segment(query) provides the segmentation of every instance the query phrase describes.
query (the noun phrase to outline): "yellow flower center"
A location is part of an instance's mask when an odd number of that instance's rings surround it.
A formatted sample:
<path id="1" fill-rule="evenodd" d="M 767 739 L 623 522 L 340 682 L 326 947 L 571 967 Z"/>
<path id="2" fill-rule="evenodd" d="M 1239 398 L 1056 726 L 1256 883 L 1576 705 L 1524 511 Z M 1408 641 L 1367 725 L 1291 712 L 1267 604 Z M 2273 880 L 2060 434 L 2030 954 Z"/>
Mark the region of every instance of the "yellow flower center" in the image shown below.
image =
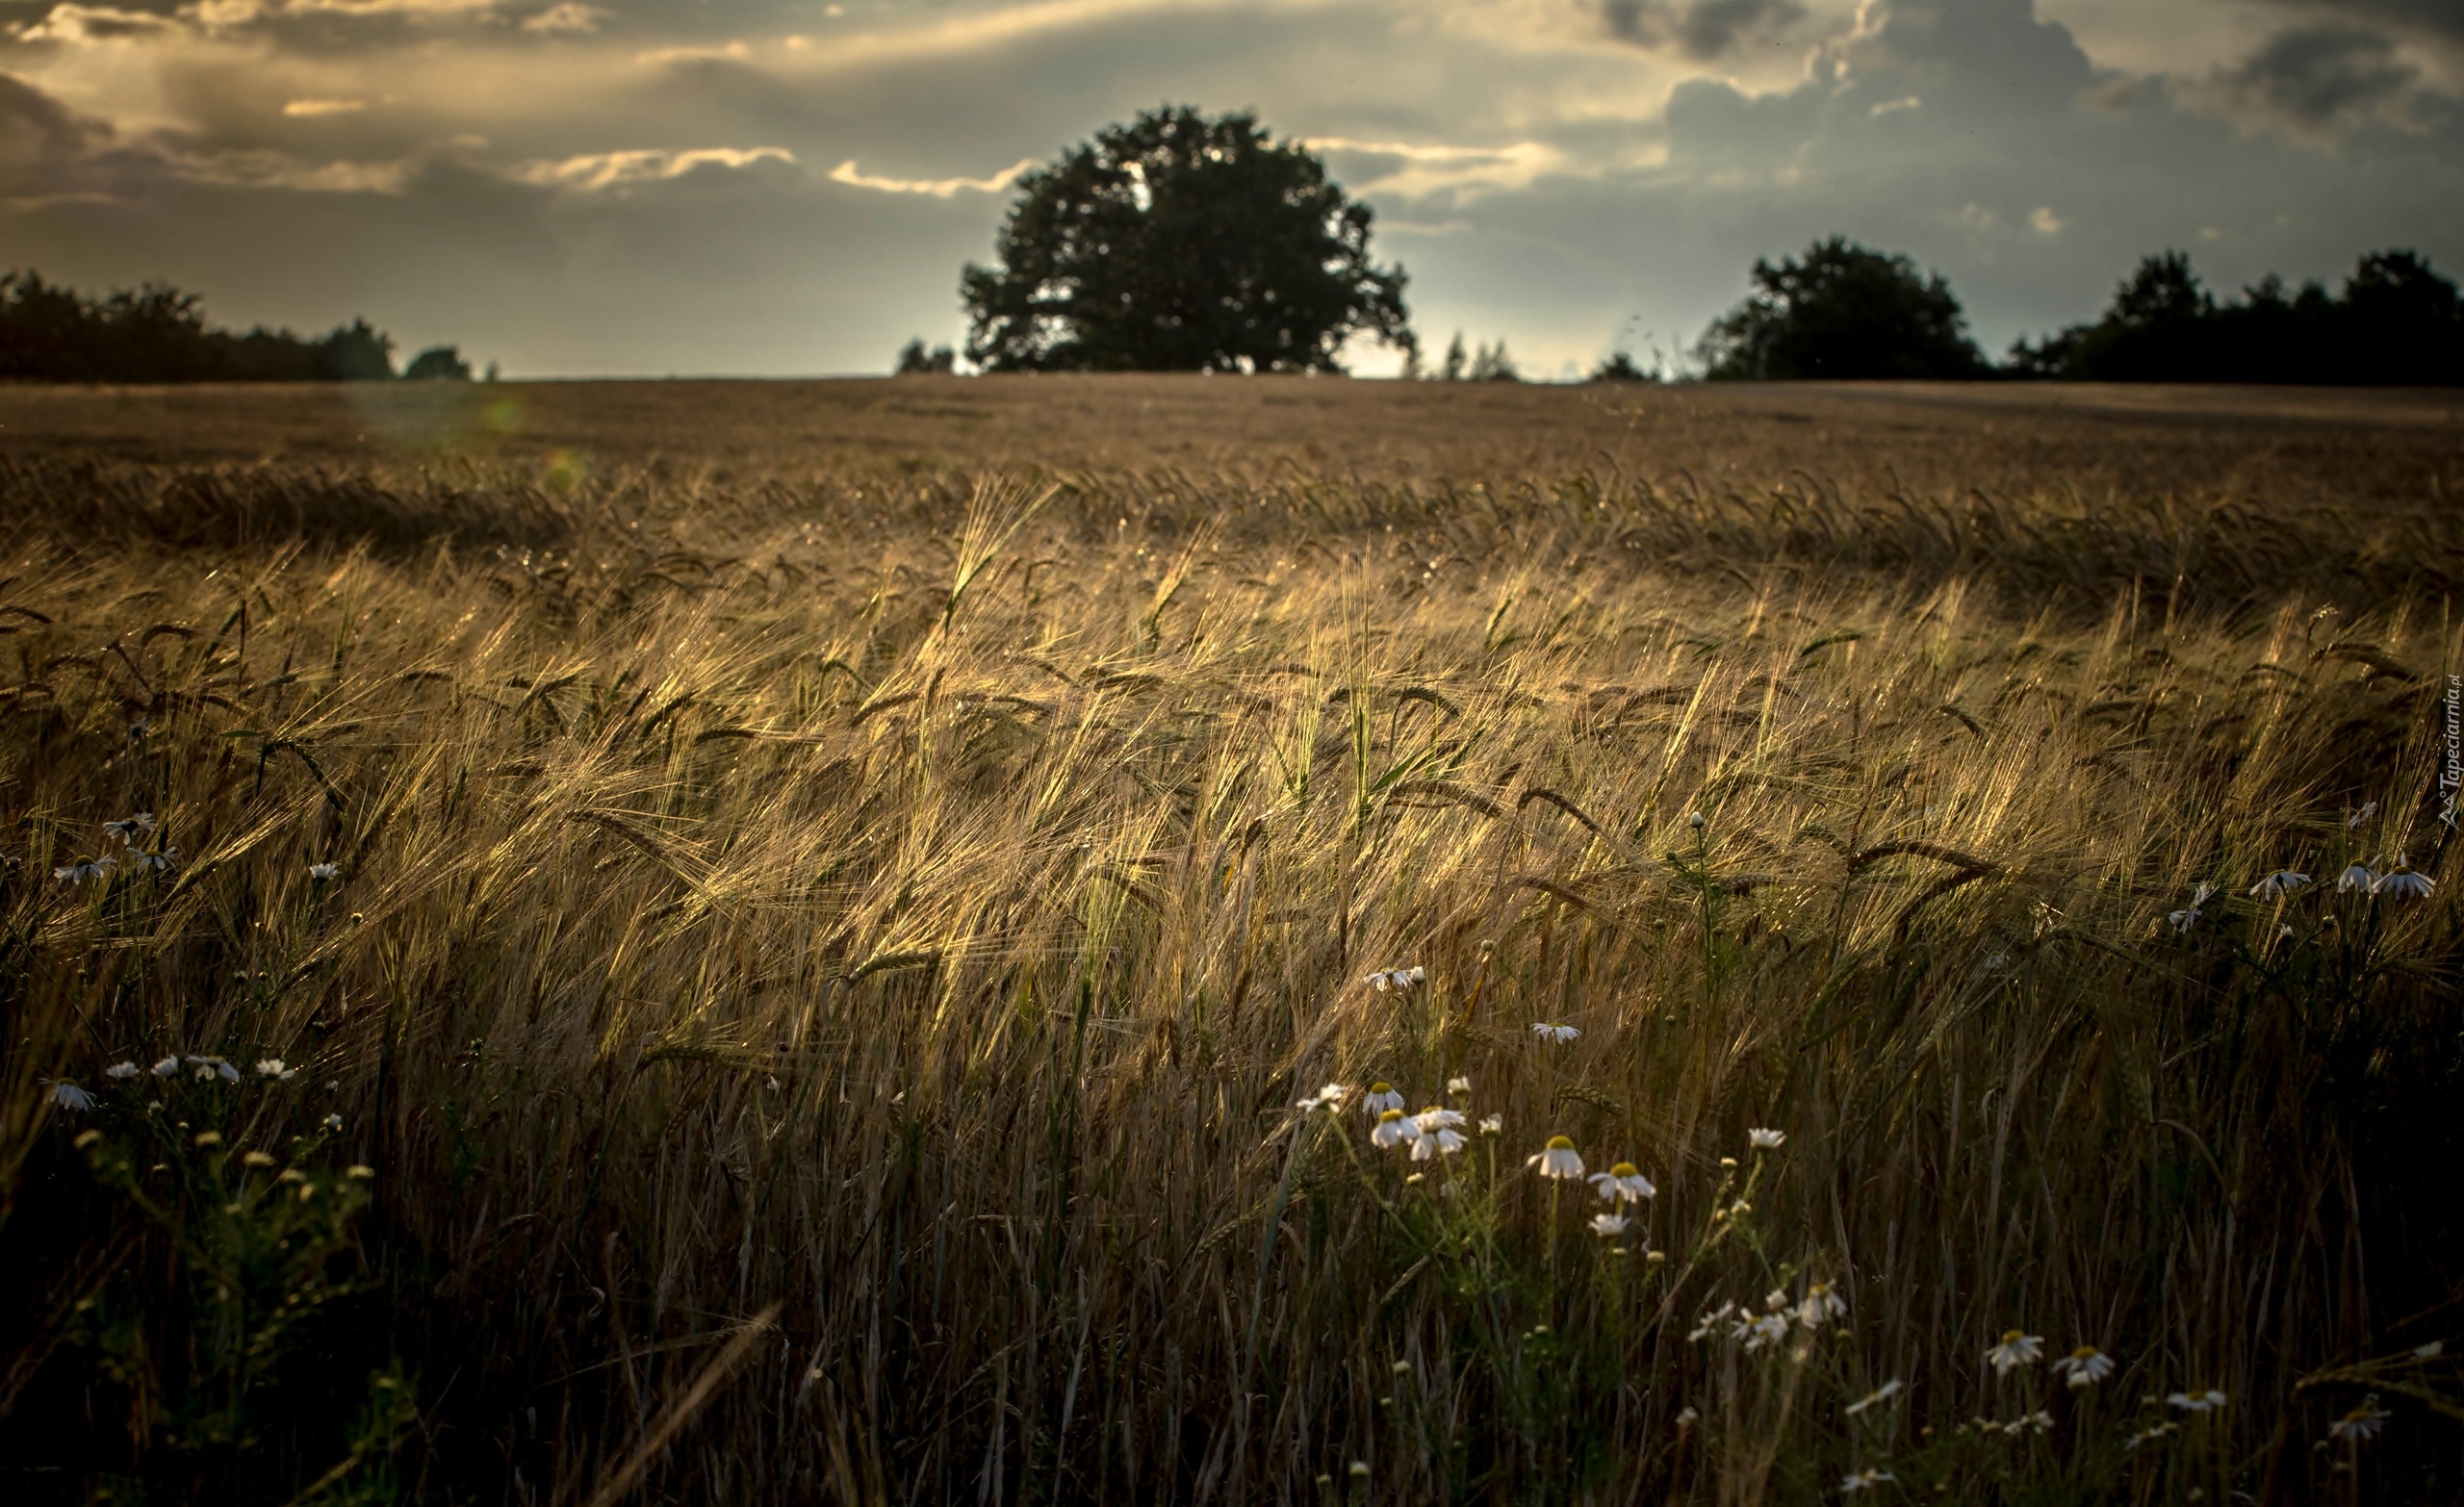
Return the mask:
<path id="1" fill-rule="evenodd" d="M 1399 1121 L 1403 1118 L 1403 1111 L 1390 1108 L 1381 1112 L 1380 1119 L 1382 1123 Z"/>
<path id="2" fill-rule="evenodd" d="M 1382 1080 L 1372 1084 L 1371 1090 L 1373 1094 L 1382 1095 L 1392 1091 L 1390 1085 Z"/>
<path id="3" fill-rule="evenodd" d="M 1638 1167 L 1629 1162 L 1620 1162 L 1611 1168 L 1611 1175 L 1618 1179 L 1631 1178 L 1639 1175 Z"/>
<path id="4" fill-rule="evenodd" d="M 1562 1134 L 1553 1137 L 1547 1143 L 1547 1149 L 1551 1151 L 1572 1151 L 1574 1144 L 1570 1138 Z"/>
<path id="5" fill-rule="evenodd" d="M 2096 1348 L 2091 1345 L 2081 1345 L 2072 1352 L 2073 1359 L 2083 1361 L 2091 1359 L 2098 1354 Z"/>
<path id="6" fill-rule="evenodd" d="M 2015 1343 L 2024 1338 L 2023 1330 L 2013 1329 L 2005 1332 L 2002 1338 L 2002 1344 L 2008 1346 Z"/>

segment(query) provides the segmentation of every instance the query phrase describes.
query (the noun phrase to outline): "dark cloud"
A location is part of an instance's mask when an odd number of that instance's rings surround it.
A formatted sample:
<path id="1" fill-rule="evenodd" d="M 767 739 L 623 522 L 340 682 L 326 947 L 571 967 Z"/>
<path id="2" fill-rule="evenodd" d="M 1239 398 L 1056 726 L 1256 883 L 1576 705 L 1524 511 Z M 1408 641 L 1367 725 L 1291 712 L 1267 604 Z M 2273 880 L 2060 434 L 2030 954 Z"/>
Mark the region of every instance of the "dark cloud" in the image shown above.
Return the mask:
<path id="1" fill-rule="evenodd" d="M 2392 40 L 2378 31 L 2330 25 L 2298 28 L 2278 34 L 2238 66 L 2219 72 L 2211 86 L 2235 115 L 2279 121 L 2310 135 L 2403 106 L 2419 82 L 2419 69 L 2400 57 Z"/>
<path id="2" fill-rule="evenodd" d="M 1621 40 L 1652 50 L 1672 45 L 1691 60 L 1707 61 L 1728 53 L 1742 42 L 1778 34 L 1806 17 L 1806 9 L 1794 0 L 1694 0 L 1680 5 L 1669 0 L 1604 0 L 1601 13 L 1611 35 Z"/>
<path id="3" fill-rule="evenodd" d="M 2255 0 L 2275 8 L 2301 11 L 2317 15 L 2347 16 L 2358 21 L 2382 23 L 2464 41 L 2464 5 L 2454 0 Z"/>

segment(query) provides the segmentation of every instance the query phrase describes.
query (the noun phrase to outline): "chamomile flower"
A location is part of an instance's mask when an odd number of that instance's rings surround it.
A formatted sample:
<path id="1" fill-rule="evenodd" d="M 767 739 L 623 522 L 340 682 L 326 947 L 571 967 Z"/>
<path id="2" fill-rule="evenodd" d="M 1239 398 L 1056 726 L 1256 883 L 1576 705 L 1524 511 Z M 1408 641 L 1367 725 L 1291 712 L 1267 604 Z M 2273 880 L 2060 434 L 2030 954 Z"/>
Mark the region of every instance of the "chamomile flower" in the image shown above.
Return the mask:
<path id="1" fill-rule="evenodd" d="M 2169 1394 L 2166 1400 L 2170 1406 L 2188 1413 L 2203 1414 L 2221 1409 L 2227 1404 L 2226 1394 L 2220 1391 L 2212 1389 L 2196 1393 L 2178 1392 Z"/>
<path id="2" fill-rule="evenodd" d="M 1838 1489 L 1842 1495 L 1846 1495 L 1876 1488 L 1885 1483 L 1896 1483 L 1896 1476 L 1888 1470 L 1870 1467 L 1865 1469 L 1848 1474 L 1841 1480 Z"/>
<path id="3" fill-rule="evenodd" d="M 61 1109 L 76 1111 L 87 1111 L 93 1109 L 95 1101 L 90 1093 L 72 1083 L 62 1081 L 54 1084 L 45 1097 L 47 1101 Z"/>
<path id="4" fill-rule="evenodd" d="M 1786 1338 L 1790 1321 L 1788 1315 L 1784 1311 L 1765 1314 L 1743 1324 L 1737 1332 L 1749 1352 L 1781 1342 Z"/>
<path id="5" fill-rule="evenodd" d="M 254 1065 L 258 1076 L 287 1083 L 297 1076 L 297 1069 L 289 1068 L 281 1059 L 259 1059 Z"/>
<path id="6" fill-rule="evenodd" d="M 1459 1127 L 1465 1123 L 1465 1118 L 1461 1111 L 1450 1109 L 1431 1106 L 1423 1110 L 1414 1119 L 1421 1134 L 1432 1134 L 1439 1130 Z"/>
<path id="7" fill-rule="evenodd" d="M 201 1081 L 209 1081 L 218 1077 L 227 1082 L 237 1083 L 242 1076 L 237 1068 L 225 1060 L 216 1057 L 203 1057 L 192 1055 L 185 1060 L 194 1070 L 194 1076 Z"/>
<path id="8" fill-rule="evenodd" d="M 323 1119 L 321 1123 L 323 1128 L 328 1131 L 338 1131 L 342 1128 L 343 1122 L 342 1116 L 337 1112 L 329 1112 Z"/>
<path id="9" fill-rule="evenodd" d="M 1604 1239 L 1611 1239 L 1623 1236 L 1629 1227 L 1630 1220 L 1625 1215 L 1610 1213 L 1601 1213 L 1593 1216 L 1588 1223 L 1594 1233 Z"/>
<path id="10" fill-rule="evenodd" d="M 2196 887 L 2191 906 L 2186 908 L 2169 912 L 2168 921 L 2177 933 L 2186 933 L 2200 917 L 2204 904 L 2215 891 L 2212 885 L 2201 882 Z"/>
<path id="11" fill-rule="evenodd" d="M 1379 1115 L 1378 1122 L 1371 1137 L 1373 1145 L 1379 1149 L 1390 1149 L 1409 1139 L 1417 1139 L 1416 1129 L 1399 1107 L 1383 1111 Z"/>
<path id="12" fill-rule="evenodd" d="M 124 1082 L 139 1076 L 141 1070 L 135 1061 L 121 1061 L 105 1068 L 105 1076 L 115 1081 Z"/>
<path id="13" fill-rule="evenodd" d="M 2373 892 L 2380 877 L 2365 864 L 2353 863 L 2341 872 L 2337 881 L 2337 888 L 2339 892 L 2360 891 L 2366 893 Z"/>
<path id="14" fill-rule="evenodd" d="M 2347 826 L 2348 830 L 2356 829 L 2377 811 L 2378 804 L 2374 801 L 2365 803 L 2362 807 L 2348 819 Z"/>
<path id="15" fill-rule="evenodd" d="M 1622 1203 L 1636 1202 L 1656 1197 L 1656 1188 L 1630 1162 L 1620 1162 L 1605 1172 L 1592 1174 L 1589 1179 L 1602 1199 Z"/>
<path id="16" fill-rule="evenodd" d="M 156 1077 L 168 1078 L 177 1073 L 181 1061 L 177 1056 L 167 1056 L 152 1065 L 151 1071 Z"/>
<path id="17" fill-rule="evenodd" d="M 1848 1311 L 1846 1303 L 1828 1283 L 1814 1283 L 1810 1286 L 1798 1309 L 1798 1321 L 1808 1329 L 1816 1328 L 1829 1321 L 1845 1316 Z"/>
<path id="18" fill-rule="evenodd" d="M 2042 1337 L 2029 1335 L 2018 1329 L 2005 1331 L 1999 1342 L 1986 1353 L 1985 1358 L 2001 1376 L 2022 1367 L 2034 1364 L 2042 1358 Z"/>
<path id="19" fill-rule="evenodd" d="M 167 846 L 159 852 L 132 852 L 131 860 L 136 869 L 167 874 L 177 868 L 180 861 L 180 850 L 175 846 Z"/>
<path id="20" fill-rule="evenodd" d="M 54 867 L 53 874 L 56 881 L 73 884 L 105 880 L 117 861 L 106 856 L 83 862 Z"/>
<path id="21" fill-rule="evenodd" d="M 1580 1178 L 1583 1173 L 1583 1163 L 1571 1139 L 1562 1134 L 1550 1137 L 1543 1151 L 1527 1158 L 1527 1165 L 1537 1167 L 1544 1178 L 1565 1180 Z"/>
<path id="22" fill-rule="evenodd" d="M 1681 1431 L 1689 1428 L 1700 1419 L 1699 1410 L 1689 1405 L 1679 1412 L 1674 1420 L 1675 1426 Z"/>
<path id="23" fill-rule="evenodd" d="M 2067 1355 L 2054 1361 L 2049 1368 L 2056 1374 L 2064 1377 L 2067 1386 L 2075 1390 L 2091 1387 L 2102 1381 L 2116 1369 L 2116 1361 L 2093 1345 L 2082 1344 Z"/>
<path id="24" fill-rule="evenodd" d="M 312 881 L 320 882 L 334 881 L 339 877 L 339 865 L 331 862 L 320 862 L 309 865 L 308 871 Z"/>
<path id="25" fill-rule="evenodd" d="M 2342 1443 L 2354 1443 L 2374 1438 L 2392 1415 L 2378 1406 L 2378 1394 L 2371 1393 L 2356 1407 L 2329 1425 L 2329 1435 Z"/>
<path id="26" fill-rule="evenodd" d="M 1690 813 L 1687 819 L 1689 829 L 1700 831 L 1707 826 L 1707 818 L 1702 811 L 1698 810 Z"/>
<path id="27" fill-rule="evenodd" d="M 131 847 L 142 836 L 152 832 L 157 823 L 150 812 L 141 811 L 132 817 L 104 823 L 103 830 L 107 836 L 116 838 Z"/>
<path id="28" fill-rule="evenodd" d="M 2309 875 L 2287 869 L 2273 872 L 2264 877 L 2251 886 L 2248 893 L 2252 898 L 2274 898 L 2288 894 L 2311 882 Z"/>
<path id="29" fill-rule="evenodd" d="M 1905 1390 L 1905 1380 L 1894 1379 L 1884 1384 L 1845 1409 L 1845 1415 L 1856 1416 L 1886 1403 Z"/>
<path id="30" fill-rule="evenodd" d="M 1580 1035 L 1579 1029 L 1569 1024 L 1543 1022 L 1535 1022 L 1532 1027 L 1533 1034 L 1541 1039 L 1562 1044 L 1573 1041 Z"/>
<path id="31" fill-rule="evenodd" d="M 1734 1301 L 1725 1301 L 1716 1309 L 1707 1311 L 1699 1317 L 1697 1326 L 1688 1334 L 1689 1342 L 1698 1342 L 1723 1331 L 1736 1313 Z"/>
<path id="32" fill-rule="evenodd" d="M 1450 1079 L 1447 1086 L 1448 1094 L 1468 1096 L 1472 1091 L 1472 1083 L 1468 1077 L 1458 1076 Z"/>
<path id="33" fill-rule="evenodd" d="M 1389 1084 L 1382 1080 L 1371 1084 L 1364 1105 L 1365 1112 L 1373 1117 L 1382 1116 L 1389 1110 L 1399 1111 L 1404 1108 L 1404 1097 Z"/>
<path id="34" fill-rule="evenodd" d="M 1778 1149 L 1784 1145 L 1786 1137 L 1784 1133 L 1779 1130 L 1767 1128 L 1753 1128 L 1748 1131 L 1750 1148 L 1759 1150 Z"/>
<path id="35" fill-rule="evenodd" d="M 1449 1156 L 1458 1153 L 1466 1143 L 1465 1138 L 1456 1131 L 1444 1128 L 1419 1136 L 1414 1139 L 1411 1155 L 1413 1161 L 1425 1161 L 1440 1156 Z"/>
<path id="36" fill-rule="evenodd" d="M 1502 1113 L 1492 1113 L 1482 1118 L 1478 1123 L 1477 1129 L 1482 1136 L 1501 1136 L 1502 1129 Z"/>
<path id="37" fill-rule="evenodd" d="M 2400 852 L 2395 868 L 2380 876 L 2373 886 L 2373 893 L 2386 894 L 2400 898 L 2421 898 L 2430 893 L 2434 882 L 2426 877 L 2411 870 L 2405 855 Z"/>
<path id="38" fill-rule="evenodd" d="M 1339 1083 L 1328 1083 L 1307 1097 L 1296 1102 L 1295 1108 L 1304 1113 L 1322 1109 L 1339 1112 L 1350 1091 L 1347 1086 Z"/>

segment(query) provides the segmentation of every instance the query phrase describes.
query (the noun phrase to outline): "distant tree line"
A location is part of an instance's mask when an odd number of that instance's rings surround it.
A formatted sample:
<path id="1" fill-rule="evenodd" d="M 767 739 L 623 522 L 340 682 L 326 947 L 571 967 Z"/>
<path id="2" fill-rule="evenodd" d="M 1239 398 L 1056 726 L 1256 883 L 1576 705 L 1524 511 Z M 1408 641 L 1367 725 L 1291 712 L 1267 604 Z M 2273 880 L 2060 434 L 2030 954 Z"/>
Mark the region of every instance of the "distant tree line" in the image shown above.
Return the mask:
<path id="1" fill-rule="evenodd" d="M 1713 322 L 1695 350 L 1702 372 L 1709 380 L 2038 378 L 2086 380 L 2425 385 L 2464 384 L 2464 319 L 2455 286 L 2414 251 L 2391 249 L 2365 254 L 2337 293 L 2312 280 L 2293 294 L 2272 273 L 2232 300 L 2220 300 L 2201 285 L 2186 254 L 2173 250 L 2144 258 L 2100 318 L 2033 342 L 2018 340 L 1999 367 L 1986 360 L 1966 331 L 1963 310 L 1942 276 L 1925 273 L 1906 255 L 1879 252 L 1835 237 L 1813 243 L 1801 258 L 1756 262 L 1749 297 Z M 1613 360 L 1596 377 L 1621 377 Z"/>
<path id="2" fill-rule="evenodd" d="M 257 326 L 244 333 L 213 327 L 206 320 L 200 295 L 157 283 L 92 297 L 27 271 L 0 272 L 0 379 L 130 383 L 394 380 L 393 339 L 359 319 L 317 338 Z M 406 379 L 469 380 L 473 370 L 456 347 L 446 345 L 422 350 L 399 374 Z"/>

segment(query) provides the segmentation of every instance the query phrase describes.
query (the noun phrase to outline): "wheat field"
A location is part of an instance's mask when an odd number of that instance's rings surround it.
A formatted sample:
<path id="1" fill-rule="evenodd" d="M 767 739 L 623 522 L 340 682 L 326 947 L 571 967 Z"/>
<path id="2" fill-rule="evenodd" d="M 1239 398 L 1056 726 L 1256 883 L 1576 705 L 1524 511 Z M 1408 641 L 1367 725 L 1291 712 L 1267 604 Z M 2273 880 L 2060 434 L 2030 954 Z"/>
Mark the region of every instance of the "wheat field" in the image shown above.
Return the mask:
<path id="1" fill-rule="evenodd" d="M 2464 421 L 2434 398 L 2369 395 L 1407 388 L 1387 384 L 1029 379 L 710 388 L 472 388 L 346 406 L 328 394 L 0 393 L 0 1496 L 30 1502 L 1584 1503 L 2433 1501 L 2464 1500 L 2463 987 L 2443 789 L 2464 566 Z"/>

